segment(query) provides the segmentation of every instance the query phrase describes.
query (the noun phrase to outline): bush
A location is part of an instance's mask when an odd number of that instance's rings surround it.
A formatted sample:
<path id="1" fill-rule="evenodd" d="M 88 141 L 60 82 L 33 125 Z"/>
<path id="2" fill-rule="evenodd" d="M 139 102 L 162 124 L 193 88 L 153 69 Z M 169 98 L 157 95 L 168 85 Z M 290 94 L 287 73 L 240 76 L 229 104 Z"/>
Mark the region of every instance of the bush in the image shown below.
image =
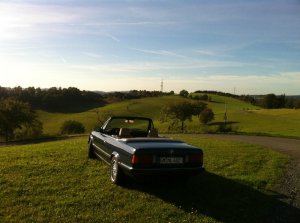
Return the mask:
<path id="1" fill-rule="evenodd" d="M 38 120 L 36 120 L 29 124 L 25 124 L 21 126 L 21 128 L 14 131 L 15 137 L 17 139 L 28 139 L 37 138 L 41 136 L 42 136 L 43 130 L 43 123 Z"/>
<path id="2" fill-rule="evenodd" d="M 7 99 L 0 99 L 0 136 L 2 136 L 5 140 L 7 142 L 11 139 L 15 139 L 15 132 L 25 126 L 29 128 L 35 124 L 33 123 L 38 123 L 40 124 L 35 127 L 40 128 L 41 132 L 42 130 L 42 126 L 40 122 L 38 120 L 36 113 L 32 110 L 30 105 L 21 101 L 10 98 L 5 98 Z"/>
<path id="3" fill-rule="evenodd" d="M 81 123 L 77 121 L 71 120 L 69 120 L 64 122 L 61 128 L 61 133 L 64 134 L 76 134 L 83 133 L 85 132 L 85 128 L 82 123 Z"/>
<path id="4" fill-rule="evenodd" d="M 181 96 L 187 98 L 189 94 L 190 93 L 186 90 L 181 90 L 179 94 Z"/>
<path id="5" fill-rule="evenodd" d="M 213 109 L 207 108 L 206 108 L 200 113 L 200 117 L 199 118 L 201 123 L 207 124 L 209 122 L 213 120 L 214 120 L 214 114 L 212 110 Z"/>

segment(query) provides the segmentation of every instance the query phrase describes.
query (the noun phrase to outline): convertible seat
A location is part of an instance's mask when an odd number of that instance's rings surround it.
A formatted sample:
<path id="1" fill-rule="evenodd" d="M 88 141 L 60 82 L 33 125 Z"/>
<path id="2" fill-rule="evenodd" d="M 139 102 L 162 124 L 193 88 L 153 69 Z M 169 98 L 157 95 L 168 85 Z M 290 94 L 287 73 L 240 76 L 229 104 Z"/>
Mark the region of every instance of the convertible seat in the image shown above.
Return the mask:
<path id="1" fill-rule="evenodd" d="M 120 128 L 119 133 L 119 138 L 131 138 L 132 137 L 130 133 L 130 129 L 126 128 Z"/>
<path id="2" fill-rule="evenodd" d="M 157 128 L 152 128 L 149 130 L 148 137 L 157 138 L 158 136 L 158 132 Z"/>

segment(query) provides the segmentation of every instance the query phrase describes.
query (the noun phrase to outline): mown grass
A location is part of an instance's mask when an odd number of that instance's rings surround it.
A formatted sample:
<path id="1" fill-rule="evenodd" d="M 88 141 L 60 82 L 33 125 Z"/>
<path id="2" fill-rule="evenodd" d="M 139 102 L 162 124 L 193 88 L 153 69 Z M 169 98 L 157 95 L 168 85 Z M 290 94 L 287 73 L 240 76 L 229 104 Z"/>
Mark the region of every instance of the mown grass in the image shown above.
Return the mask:
<path id="1" fill-rule="evenodd" d="M 216 132 L 219 126 L 224 120 L 225 105 L 226 103 L 228 121 L 233 131 L 249 134 L 264 134 L 278 136 L 285 136 L 300 137 L 300 109 L 272 109 L 268 110 L 259 108 L 248 103 L 232 98 L 215 95 L 210 95 L 213 101 L 208 103 L 208 107 L 212 108 L 215 114 L 215 120 L 209 126 L 201 125 L 197 117 L 193 118 L 192 122 L 186 121 L 186 132 L 200 133 L 203 132 Z M 167 96 L 163 97 L 148 98 L 129 100 L 111 104 L 106 106 L 78 113 L 53 113 L 42 111 L 38 111 L 38 115 L 44 125 L 44 133 L 47 135 L 56 135 L 60 133 L 60 128 L 64 121 L 69 120 L 75 120 L 83 123 L 88 134 L 97 124 L 97 115 L 96 110 L 100 113 L 111 112 L 115 115 L 122 115 L 145 116 L 153 119 L 156 127 L 162 132 L 169 132 L 169 123 L 160 123 L 159 120 L 161 108 L 168 103 L 172 103 L 184 100 L 186 100 L 178 96 Z"/>
<path id="2" fill-rule="evenodd" d="M 256 110 L 243 113 L 245 114 L 240 114 L 240 117 L 235 118 L 244 124 L 240 126 L 240 130 L 244 132 L 248 132 L 267 133 L 271 135 L 288 136 L 300 137 L 300 109 L 263 109 L 259 110 Z"/>
<path id="3" fill-rule="evenodd" d="M 218 141 L 210 139 L 201 139 L 190 136 L 178 135 L 176 137 L 202 148 L 205 155 L 206 172 L 196 177 L 191 178 L 185 186 L 177 183 L 164 183 L 158 182 L 150 184 L 130 182 L 123 187 L 115 186 L 109 182 L 109 167 L 101 161 L 87 159 L 87 144 L 86 139 L 78 139 L 19 146 L 4 147 L 0 148 L 0 222 L 160 222 L 268 222 L 274 219 L 274 211 L 288 207 L 276 199 L 269 191 L 279 180 L 288 161 L 286 156 L 257 146 L 227 141 Z"/>

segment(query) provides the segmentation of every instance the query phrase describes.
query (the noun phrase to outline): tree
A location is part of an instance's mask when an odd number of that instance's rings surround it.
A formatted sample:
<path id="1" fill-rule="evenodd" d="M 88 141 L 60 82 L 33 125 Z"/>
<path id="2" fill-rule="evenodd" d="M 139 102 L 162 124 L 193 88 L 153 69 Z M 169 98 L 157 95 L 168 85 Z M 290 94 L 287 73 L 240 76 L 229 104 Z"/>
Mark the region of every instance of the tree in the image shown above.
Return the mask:
<path id="1" fill-rule="evenodd" d="M 71 120 L 67 120 L 69 121 L 65 121 L 61 127 L 61 133 L 64 134 L 73 134 L 84 133 L 85 131 L 85 129 L 82 123 L 77 121 Z"/>
<path id="2" fill-rule="evenodd" d="M 300 99 L 297 99 L 293 101 L 293 104 L 294 108 L 300 108 Z"/>
<path id="3" fill-rule="evenodd" d="M 5 137 L 6 143 L 10 139 L 14 137 L 14 132 L 16 129 L 20 129 L 24 126 L 29 126 L 33 123 L 38 121 L 36 113 L 32 110 L 29 104 L 16 100 L 9 98 L 1 100 L 0 101 L 0 134 Z"/>
<path id="4" fill-rule="evenodd" d="M 177 122 L 175 121 L 180 121 L 181 123 L 181 131 L 185 130 L 184 129 L 184 122 L 187 120 L 191 120 L 193 115 L 199 115 L 201 112 L 206 106 L 206 104 L 202 103 L 191 103 L 187 101 L 182 101 L 184 102 L 180 102 L 172 104 L 167 105 L 162 108 L 161 115 L 161 121 L 163 122 L 167 120 L 171 120 L 173 125 Z"/>
<path id="5" fill-rule="evenodd" d="M 199 119 L 201 123 L 206 124 L 214 119 L 214 114 L 212 110 L 213 109 L 207 108 L 205 108 L 200 114 Z"/>
<path id="6" fill-rule="evenodd" d="M 284 108 L 286 105 L 287 100 L 286 99 L 285 95 L 276 96 L 275 94 L 268 94 L 264 96 L 261 103 L 262 107 L 269 109 Z"/>
<path id="7" fill-rule="evenodd" d="M 270 108 L 274 108 L 275 107 L 276 95 L 274 94 L 269 94 L 265 95 L 262 101 L 262 107 L 270 109 Z"/>
<path id="8" fill-rule="evenodd" d="M 190 93 L 186 90 L 181 90 L 179 94 L 181 96 L 187 98 L 189 94 Z"/>

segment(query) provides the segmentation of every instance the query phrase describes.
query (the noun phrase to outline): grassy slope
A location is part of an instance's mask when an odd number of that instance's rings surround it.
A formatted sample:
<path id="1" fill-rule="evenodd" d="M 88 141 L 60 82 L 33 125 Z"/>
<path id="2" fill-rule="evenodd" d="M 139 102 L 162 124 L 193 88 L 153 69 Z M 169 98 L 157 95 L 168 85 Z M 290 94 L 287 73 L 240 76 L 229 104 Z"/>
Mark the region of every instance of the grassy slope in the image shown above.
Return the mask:
<path id="1" fill-rule="evenodd" d="M 97 122 L 97 115 L 95 110 L 102 112 L 109 111 L 116 115 L 123 115 L 144 116 L 148 117 L 153 118 L 156 123 L 159 118 L 160 112 L 161 107 L 165 104 L 171 102 L 179 101 L 184 99 L 177 97 L 162 97 L 156 98 L 146 98 L 134 100 L 129 100 L 121 102 L 110 104 L 106 106 L 84 112 L 78 113 L 51 113 L 43 111 L 38 111 L 38 114 L 41 120 L 44 124 L 44 132 L 51 135 L 59 133 L 59 129 L 64 121 L 73 119 L 81 122 L 85 125 L 87 132 L 91 131 L 96 126 Z"/>
<path id="2" fill-rule="evenodd" d="M 300 110 L 288 109 L 265 110 L 241 101 L 223 96 L 211 95 L 213 102 L 208 102 L 208 107 L 212 108 L 215 114 L 215 123 L 223 122 L 225 107 L 226 102 L 227 108 L 228 122 L 234 122 L 233 126 L 237 131 L 249 133 L 262 133 L 275 135 L 300 137 Z M 115 114 L 120 115 L 130 115 L 147 116 L 153 118 L 160 132 L 166 132 L 168 128 L 168 123 L 159 123 L 160 108 L 167 103 L 183 100 L 183 99 L 177 96 L 166 96 L 168 97 L 147 98 L 125 101 L 108 105 L 98 109 L 100 112 L 105 111 L 111 111 Z M 80 121 L 85 125 L 88 132 L 94 128 L 97 123 L 97 117 L 95 109 L 80 113 L 62 114 L 64 113 L 50 113 L 42 111 L 38 112 L 40 118 L 44 124 L 44 132 L 51 135 L 58 134 L 60 127 L 64 121 L 72 119 Z M 201 132 L 202 129 L 197 118 L 194 118 L 193 122 L 186 122 L 189 132 Z M 217 128 L 216 124 L 209 127 L 213 129 Z"/>
<path id="3" fill-rule="evenodd" d="M 300 109 L 294 110 L 296 109 L 271 109 L 269 110 L 263 109 L 261 110 L 257 110 L 248 112 L 241 117 L 239 117 L 242 124 L 240 129 L 241 131 L 250 132 L 267 133 L 275 135 L 280 135 L 289 136 L 300 137 Z"/>
<path id="4" fill-rule="evenodd" d="M 223 102 L 223 104 L 210 103 L 208 106 L 212 108 L 216 115 L 215 121 L 223 121 L 224 113 L 224 103 L 228 104 L 227 105 L 227 113 L 229 122 L 238 122 L 232 126 L 236 126 L 236 129 L 241 132 L 252 133 L 264 133 L 274 135 L 289 136 L 300 137 L 300 110 L 290 109 L 263 109 L 241 101 L 221 96 L 211 95 L 214 101 Z"/>
<path id="5" fill-rule="evenodd" d="M 272 188 L 278 180 L 287 161 L 286 157 L 278 153 L 255 146 L 227 141 L 218 141 L 210 139 L 202 139 L 179 135 L 177 137 L 204 149 L 206 173 L 191 179 L 185 187 L 175 183 L 171 184 L 147 185 L 131 183 L 124 187 L 119 187 L 111 184 L 109 180 L 108 166 L 96 160 L 87 160 L 86 139 L 80 139 L 54 142 L 31 145 L 0 148 L 0 222 L 76 222 L 80 221 L 93 222 L 268 222 L 275 208 L 285 209 L 286 205 L 276 200 L 274 196 L 268 195 L 267 190 Z"/>

